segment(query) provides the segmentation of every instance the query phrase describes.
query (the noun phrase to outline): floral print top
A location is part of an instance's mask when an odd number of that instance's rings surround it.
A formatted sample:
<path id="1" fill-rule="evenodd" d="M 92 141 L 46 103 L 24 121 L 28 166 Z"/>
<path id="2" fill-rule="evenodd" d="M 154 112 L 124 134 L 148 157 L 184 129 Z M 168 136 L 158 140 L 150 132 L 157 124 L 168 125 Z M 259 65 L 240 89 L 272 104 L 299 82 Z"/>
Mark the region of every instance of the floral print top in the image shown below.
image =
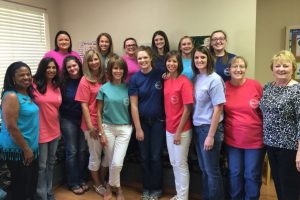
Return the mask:
<path id="1" fill-rule="evenodd" d="M 264 87 L 263 92 L 263 96 L 260 102 L 260 107 L 262 111 L 263 115 L 263 136 L 264 144 L 274 147 L 282 148 L 286 149 L 297 150 L 298 146 L 298 140 L 300 140 L 300 84 L 296 84 L 288 86 L 276 86 L 272 83 L 267 83 Z"/>

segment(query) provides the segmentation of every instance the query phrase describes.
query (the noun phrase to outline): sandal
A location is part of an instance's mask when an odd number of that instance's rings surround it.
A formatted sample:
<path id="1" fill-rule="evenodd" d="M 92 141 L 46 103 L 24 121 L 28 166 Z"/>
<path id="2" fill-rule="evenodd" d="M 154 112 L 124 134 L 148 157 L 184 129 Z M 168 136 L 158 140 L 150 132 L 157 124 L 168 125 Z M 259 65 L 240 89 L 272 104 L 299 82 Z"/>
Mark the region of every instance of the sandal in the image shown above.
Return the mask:
<path id="1" fill-rule="evenodd" d="M 76 195 L 80 195 L 84 194 L 84 190 L 79 186 L 74 186 L 69 189 Z"/>
<path id="2" fill-rule="evenodd" d="M 90 187 L 89 186 L 87 183 L 83 182 L 82 184 L 81 182 L 81 187 L 85 193 L 86 192 L 89 191 Z"/>
<path id="3" fill-rule="evenodd" d="M 104 195 L 106 191 L 106 190 L 104 186 L 100 184 L 99 186 L 93 185 L 95 192 L 102 196 L 104 196 Z"/>

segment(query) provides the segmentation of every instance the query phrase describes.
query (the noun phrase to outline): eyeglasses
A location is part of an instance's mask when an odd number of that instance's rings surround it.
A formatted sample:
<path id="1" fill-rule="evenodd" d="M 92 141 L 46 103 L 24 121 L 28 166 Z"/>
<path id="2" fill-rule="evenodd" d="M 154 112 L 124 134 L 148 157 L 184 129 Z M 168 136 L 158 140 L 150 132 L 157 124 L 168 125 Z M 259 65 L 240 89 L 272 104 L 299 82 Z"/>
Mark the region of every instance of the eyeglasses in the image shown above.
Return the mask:
<path id="1" fill-rule="evenodd" d="M 238 69 L 238 68 L 242 69 L 246 69 L 247 68 L 243 65 L 231 65 L 230 68 L 234 69 Z"/>
<path id="2" fill-rule="evenodd" d="M 210 39 L 213 41 L 211 42 L 217 42 L 218 41 L 222 42 L 226 40 L 225 39 L 224 37 L 219 37 L 221 38 L 214 38 Z"/>
<path id="3" fill-rule="evenodd" d="M 138 45 L 134 44 L 129 44 L 124 46 L 127 48 L 132 47 L 136 47 Z"/>

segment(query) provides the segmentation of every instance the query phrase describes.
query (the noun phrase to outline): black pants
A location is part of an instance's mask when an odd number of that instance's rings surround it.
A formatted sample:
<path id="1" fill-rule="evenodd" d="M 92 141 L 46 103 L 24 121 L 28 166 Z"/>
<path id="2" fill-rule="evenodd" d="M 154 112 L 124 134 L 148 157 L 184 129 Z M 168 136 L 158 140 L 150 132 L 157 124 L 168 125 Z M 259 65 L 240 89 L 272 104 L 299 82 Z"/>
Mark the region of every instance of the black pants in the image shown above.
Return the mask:
<path id="1" fill-rule="evenodd" d="M 10 195 L 12 200 L 32 200 L 36 192 L 37 179 L 38 173 L 38 159 L 36 159 L 32 161 L 32 162 L 29 166 L 25 166 L 22 161 L 7 161 L 7 166 L 11 173 L 12 184 L 11 187 L 11 195 Z"/>
<path id="2" fill-rule="evenodd" d="M 300 200 L 300 172 L 298 172 L 296 168 L 296 164 L 295 160 L 297 151 L 295 150 L 290 150 L 286 149 L 267 146 L 267 152 L 270 163 L 271 171 L 274 182 L 278 200 Z"/>

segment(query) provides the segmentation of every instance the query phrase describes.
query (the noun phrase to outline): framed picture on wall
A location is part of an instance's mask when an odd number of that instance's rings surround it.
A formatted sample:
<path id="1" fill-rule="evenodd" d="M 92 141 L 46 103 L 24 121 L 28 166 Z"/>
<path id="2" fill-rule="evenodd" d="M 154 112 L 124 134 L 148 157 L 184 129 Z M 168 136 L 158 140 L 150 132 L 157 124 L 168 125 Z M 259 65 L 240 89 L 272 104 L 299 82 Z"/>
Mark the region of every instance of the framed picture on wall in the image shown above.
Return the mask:
<path id="1" fill-rule="evenodd" d="M 295 56 L 297 64 L 297 69 L 295 74 L 295 78 L 298 80 L 300 80 L 300 25 L 296 25 L 294 26 L 290 26 L 286 27 L 286 49 L 291 51 Z"/>

